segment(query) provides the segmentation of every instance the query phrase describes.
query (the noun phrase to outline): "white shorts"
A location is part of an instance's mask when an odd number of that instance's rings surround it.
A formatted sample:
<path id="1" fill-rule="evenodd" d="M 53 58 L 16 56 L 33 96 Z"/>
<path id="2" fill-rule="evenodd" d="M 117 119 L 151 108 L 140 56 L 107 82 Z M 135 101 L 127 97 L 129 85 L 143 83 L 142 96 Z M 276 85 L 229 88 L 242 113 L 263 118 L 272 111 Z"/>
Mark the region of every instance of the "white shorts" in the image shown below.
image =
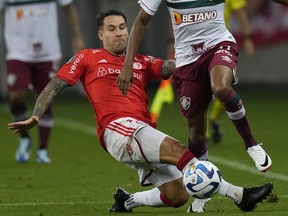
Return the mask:
<path id="1" fill-rule="evenodd" d="M 163 184 L 181 178 L 182 174 L 175 166 L 167 164 L 161 164 L 159 156 L 160 146 L 163 140 L 167 135 L 150 126 L 148 123 L 131 118 L 120 118 L 108 124 L 104 133 L 104 142 L 109 153 L 117 160 L 133 168 L 138 170 L 141 185 L 148 185 L 152 184 L 158 187 Z"/>

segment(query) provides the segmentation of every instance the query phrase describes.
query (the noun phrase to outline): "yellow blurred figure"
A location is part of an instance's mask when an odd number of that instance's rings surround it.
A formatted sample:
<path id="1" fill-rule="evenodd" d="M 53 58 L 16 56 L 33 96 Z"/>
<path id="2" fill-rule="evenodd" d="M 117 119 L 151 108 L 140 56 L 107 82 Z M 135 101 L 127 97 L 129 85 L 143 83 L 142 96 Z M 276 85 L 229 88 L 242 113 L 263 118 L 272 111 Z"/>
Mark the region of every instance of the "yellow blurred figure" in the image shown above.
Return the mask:
<path id="1" fill-rule="evenodd" d="M 169 79 L 165 80 L 161 80 L 160 84 L 153 99 L 150 109 L 150 113 L 151 115 L 152 121 L 156 123 L 161 113 L 163 106 L 165 103 L 169 104 L 173 103 L 174 99 L 174 90 L 172 84 L 172 78 L 170 77 Z M 170 30 L 169 34 L 168 47 L 169 54 L 171 59 L 175 59 L 174 56 L 174 41 L 173 34 L 171 30 L 173 28 L 169 28 Z"/>
<path id="2" fill-rule="evenodd" d="M 151 117 L 153 122 L 157 122 L 158 119 L 160 115 L 164 103 L 168 103 L 169 104 L 173 103 L 174 99 L 174 92 L 172 84 L 171 77 L 167 80 L 162 80 L 158 89 L 154 97 L 153 102 L 151 106 L 150 111 Z"/>
<path id="3" fill-rule="evenodd" d="M 230 27 L 231 14 L 235 15 L 240 25 L 242 36 L 243 34 L 243 43 L 242 45 L 248 57 L 252 57 L 255 52 L 254 44 L 251 37 L 251 32 L 248 17 L 245 10 L 246 0 L 226 0 L 225 3 L 224 16 L 226 25 L 228 30 Z M 220 125 L 220 118 L 224 112 L 224 108 L 219 100 L 214 99 L 211 104 L 208 113 L 208 122 L 206 134 L 206 137 L 209 142 L 216 144 L 221 142 L 222 136 Z"/>

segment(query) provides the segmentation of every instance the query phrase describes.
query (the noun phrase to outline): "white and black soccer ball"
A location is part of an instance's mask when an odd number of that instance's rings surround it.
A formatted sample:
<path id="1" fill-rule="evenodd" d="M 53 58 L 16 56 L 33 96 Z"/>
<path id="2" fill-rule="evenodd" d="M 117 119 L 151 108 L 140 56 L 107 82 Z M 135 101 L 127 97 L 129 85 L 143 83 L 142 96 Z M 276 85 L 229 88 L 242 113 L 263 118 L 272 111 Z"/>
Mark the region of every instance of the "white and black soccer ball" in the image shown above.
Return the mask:
<path id="1" fill-rule="evenodd" d="M 222 179 L 221 174 L 218 168 L 210 162 L 206 161 L 197 161 L 197 162 L 193 164 L 186 168 L 183 175 L 183 181 L 188 194 L 196 198 L 203 199 L 209 198 L 216 194 L 219 191 Z"/>

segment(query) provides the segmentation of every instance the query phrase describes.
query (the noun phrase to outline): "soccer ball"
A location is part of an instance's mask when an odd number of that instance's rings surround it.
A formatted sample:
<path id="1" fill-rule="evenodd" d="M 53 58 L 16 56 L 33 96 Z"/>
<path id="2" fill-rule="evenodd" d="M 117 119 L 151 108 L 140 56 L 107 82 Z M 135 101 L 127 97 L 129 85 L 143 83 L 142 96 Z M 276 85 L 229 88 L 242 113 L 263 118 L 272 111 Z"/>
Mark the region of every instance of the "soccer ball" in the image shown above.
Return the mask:
<path id="1" fill-rule="evenodd" d="M 207 161 L 197 161 L 197 162 L 193 164 L 186 168 L 183 175 L 183 181 L 188 194 L 196 198 L 203 199 L 209 198 L 216 194 L 219 191 L 222 178 L 219 170 L 216 166 L 211 163 Z"/>

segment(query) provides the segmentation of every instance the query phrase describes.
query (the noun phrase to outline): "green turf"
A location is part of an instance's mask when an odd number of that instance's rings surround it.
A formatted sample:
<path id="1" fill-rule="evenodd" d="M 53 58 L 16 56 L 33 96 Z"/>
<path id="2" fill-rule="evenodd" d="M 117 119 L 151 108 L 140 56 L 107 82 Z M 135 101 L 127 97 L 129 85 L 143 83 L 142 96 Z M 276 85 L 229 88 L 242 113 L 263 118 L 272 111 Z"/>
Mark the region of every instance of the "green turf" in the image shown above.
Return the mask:
<path id="1" fill-rule="evenodd" d="M 95 126 L 93 114 L 87 100 L 74 94 L 67 98 L 69 94 L 65 92 L 55 100 L 54 106 L 56 122 L 51 139 L 50 152 L 52 163 L 48 165 L 39 164 L 35 162 L 35 151 L 37 147 L 37 130 L 32 128 L 31 133 L 34 141 L 31 158 L 27 164 L 19 164 L 15 162 L 14 155 L 17 144 L 18 137 L 9 132 L 5 125 L 11 120 L 7 105 L 3 99 L 0 105 L 0 135 L 1 139 L 0 148 L 0 216 L 40 216 L 66 216 L 77 215 L 81 216 L 108 215 L 107 210 L 113 202 L 112 194 L 116 187 L 120 186 L 131 192 L 145 189 L 139 185 L 136 171 L 132 170 L 116 161 L 99 147 L 96 136 L 94 132 Z M 242 142 L 229 120 L 224 115 L 222 121 L 224 135 L 222 144 L 209 146 L 209 152 L 211 159 L 220 169 L 225 179 L 239 185 L 252 186 L 271 181 L 274 183 L 274 192 L 279 198 L 277 203 L 266 202 L 258 206 L 254 212 L 245 214 L 250 215 L 269 216 L 288 215 L 288 189 L 287 185 L 288 179 L 288 163 L 286 158 L 288 150 L 287 142 L 288 138 L 287 128 L 288 112 L 287 90 L 283 92 L 278 90 L 242 88 L 239 91 L 245 104 L 254 134 L 263 143 L 264 147 L 273 159 L 273 167 L 271 171 L 264 174 L 258 173 L 252 161 L 244 150 Z M 185 122 L 178 110 L 177 102 L 171 105 L 165 105 L 157 127 L 165 132 L 174 136 L 185 143 L 187 138 L 187 131 Z M 229 199 L 216 195 L 207 207 L 205 215 L 244 215 Z M 135 209 L 133 215 L 186 215 L 187 205 L 178 209 L 142 207 Z M 68 121 L 71 121 L 67 127 Z"/>

